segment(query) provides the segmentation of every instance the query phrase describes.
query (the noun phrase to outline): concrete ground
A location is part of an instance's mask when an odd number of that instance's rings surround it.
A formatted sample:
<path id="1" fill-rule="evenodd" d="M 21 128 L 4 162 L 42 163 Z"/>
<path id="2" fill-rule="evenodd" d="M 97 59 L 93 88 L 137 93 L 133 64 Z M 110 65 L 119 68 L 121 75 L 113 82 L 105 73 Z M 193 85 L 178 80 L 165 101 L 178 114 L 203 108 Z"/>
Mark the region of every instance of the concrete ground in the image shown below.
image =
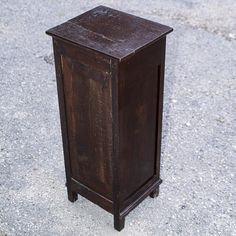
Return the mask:
<path id="1" fill-rule="evenodd" d="M 128 1 L 114 0 L 101 1 L 97 0 L 83 1 L 70 0 L 66 1 L 46 1 L 0 0 L 0 235 L 58 236 L 99 235 L 207 235 L 236 235 L 236 182 L 235 178 L 236 132 L 236 1 L 202 0 L 132 0 Z M 167 47 L 162 162 L 161 175 L 164 181 L 161 187 L 160 197 L 156 199 L 148 198 L 126 217 L 125 228 L 120 234 L 113 229 L 113 219 L 111 215 L 80 196 L 74 204 L 69 202 L 66 195 L 64 169 L 55 77 L 53 64 L 51 38 L 45 35 L 45 30 L 100 4 L 103 4 L 172 26 L 175 31 L 168 36 Z"/>

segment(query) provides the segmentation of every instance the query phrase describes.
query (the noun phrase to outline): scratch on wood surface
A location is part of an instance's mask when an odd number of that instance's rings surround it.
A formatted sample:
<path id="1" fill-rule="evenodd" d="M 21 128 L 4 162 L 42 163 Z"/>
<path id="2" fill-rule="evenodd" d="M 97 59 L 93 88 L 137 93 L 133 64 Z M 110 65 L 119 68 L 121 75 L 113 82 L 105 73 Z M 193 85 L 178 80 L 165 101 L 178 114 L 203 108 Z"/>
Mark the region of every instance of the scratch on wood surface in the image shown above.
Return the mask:
<path id="1" fill-rule="evenodd" d="M 115 42 L 113 39 L 109 38 L 102 34 L 96 32 L 84 27 L 85 26 L 79 25 L 71 21 L 68 21 L 70 24 L 77 25 L 75 26 L 81 29 L 90 33 L 90 34 L 94 34 L 94 35 L 105 39 L 112 42 Z"/>

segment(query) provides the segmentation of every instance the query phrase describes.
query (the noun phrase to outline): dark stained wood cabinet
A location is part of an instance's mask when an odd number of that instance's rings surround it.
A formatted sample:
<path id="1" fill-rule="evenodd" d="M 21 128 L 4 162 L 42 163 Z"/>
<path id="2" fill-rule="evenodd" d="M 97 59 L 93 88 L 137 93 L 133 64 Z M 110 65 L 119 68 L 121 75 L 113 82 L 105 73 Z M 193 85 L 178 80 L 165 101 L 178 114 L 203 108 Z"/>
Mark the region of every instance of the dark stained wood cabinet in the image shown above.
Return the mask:
<path id="1" fill-rule="evenodd" d="M 103 208 L 114 215 L 114 227 L 120 231 L 124 226 L 124 219 L 126 215 L 148 196 L 154 197 L 158 195 L 160 180 L 160 157 L 164 75 L 165 59 L 166 35 L 171 32 L 172 28 L 103 6 L 99 6 L 46 32 L 53 37 L 53 42 L 58 92 L 63 141 L 68 195 L 69 200 L 73 202 L 77 199 L 77 194 L 81 195 Z"/>

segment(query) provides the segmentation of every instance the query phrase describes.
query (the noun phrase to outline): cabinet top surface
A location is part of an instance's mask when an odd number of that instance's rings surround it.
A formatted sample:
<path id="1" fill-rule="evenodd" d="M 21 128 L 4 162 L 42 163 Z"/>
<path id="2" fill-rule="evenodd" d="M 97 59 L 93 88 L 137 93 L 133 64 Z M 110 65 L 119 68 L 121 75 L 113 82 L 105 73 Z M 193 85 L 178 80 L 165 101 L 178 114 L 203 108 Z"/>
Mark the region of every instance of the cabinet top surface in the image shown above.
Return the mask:
<path id="1" fill-rule="evenodd" d="M 142 48 L 171 32 L 173 29 L 167 26 L 154 22 L 129 14 L 103 6 L 99 6 L 78 16 L 62 24 L 48 30 L 46 33 L 54 37 L 58 37 L 79 45 L 105 54 L 112 57 L 120 60 L 120 61 L 130 55 L 135 53 Z"/>

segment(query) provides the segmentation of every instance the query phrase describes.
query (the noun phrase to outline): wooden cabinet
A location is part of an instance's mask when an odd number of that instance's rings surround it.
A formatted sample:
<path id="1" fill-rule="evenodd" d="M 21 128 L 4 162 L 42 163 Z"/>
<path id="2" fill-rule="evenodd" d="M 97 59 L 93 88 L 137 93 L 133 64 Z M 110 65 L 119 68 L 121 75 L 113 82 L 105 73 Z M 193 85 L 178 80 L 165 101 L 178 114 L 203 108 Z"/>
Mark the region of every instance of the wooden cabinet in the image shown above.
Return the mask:
<path id="1" fill-rule="evenodd" d="M 77 198 L 78 193 L 114 215 L 114 227 L 120 231 L 124 226 L 124 219 L 127 214 L 149 195 L 153 197 L 158 195 L 160 180 L 160 157 L 164 75 L 166 35 L 173 30 L 169 27 L 103 6 L 99 6 L 46 32 L 53 37 L 53 42 L 58 92 L 63 141 L 67 183 L 68 197 L 73 203 Z"/>

